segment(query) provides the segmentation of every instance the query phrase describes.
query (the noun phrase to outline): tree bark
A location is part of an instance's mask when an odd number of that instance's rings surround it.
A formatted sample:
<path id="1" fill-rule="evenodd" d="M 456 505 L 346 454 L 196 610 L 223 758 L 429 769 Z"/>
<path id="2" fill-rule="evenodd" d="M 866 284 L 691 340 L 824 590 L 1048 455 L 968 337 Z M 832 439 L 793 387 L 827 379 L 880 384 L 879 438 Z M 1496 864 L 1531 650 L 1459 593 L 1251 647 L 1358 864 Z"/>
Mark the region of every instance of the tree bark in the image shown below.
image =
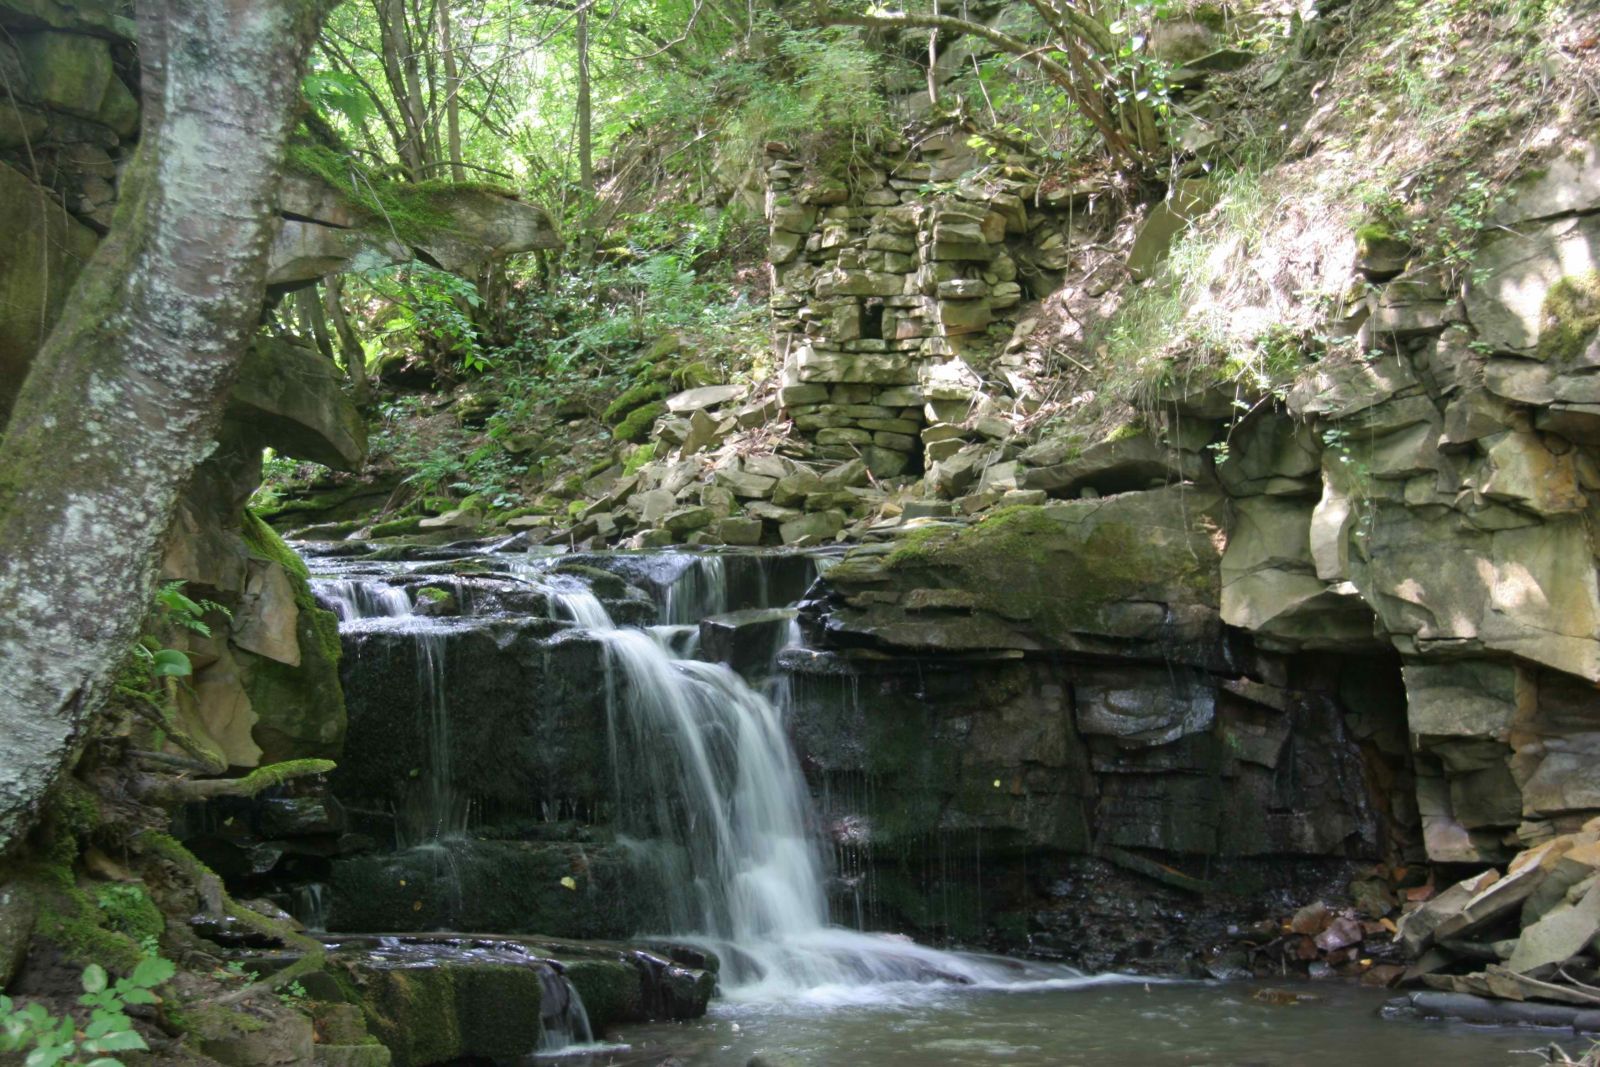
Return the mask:
<path id="1" fill-rule="evenodd" d="M 586 3 L 578 9 L 576 17 L 577 86 L 576 116 L 580 186 L 586 197 L 592 199 L 595 189 L 593 166 L 592 123 L 592 89 L 590 73 L 589 36 L 589 9 Z"/>
<path id="2" fill-rule="evenodd" d="M 460 183 L 466 180 L 462 144 L 459 97 L 461 90 L 459 67 L 454 49 L 449 0 L 438 0 L 437 13 L 438 30 L 445 81 L 445 107 L 447 151 L 453 180 Z"/>
<path id="3" fill-rule="evenodd" d="M 143 88 L 141 139 L 127 173 L 111 231 L 87 264 L 32 365 L 0 447 L 0 793 L 0 852 L 11 851 L 26 832 L 42 796 L 73 757 L 91 715 L 100 707 L 147 611 L 157 552 L 180 492 L 197 464 L 210 453 L 232 381 L 261 313 L 268 251 L 280 223 L 275 209 L 279 171 L 304 64 L 327 0 L 143 0 L 137 9 Z"/>
<path id="4" fill-rule="evenodd" d="M 342 304 L 343 277 L 339 275 L 330 275 L 324 281 L 324 305 L 327 319 L 332 322 L 350 381 L 355 402 L 359 406 L 364 406 L 371 400 L 371 389 L 366 370 L 365 350 L 350 323 Z"/>

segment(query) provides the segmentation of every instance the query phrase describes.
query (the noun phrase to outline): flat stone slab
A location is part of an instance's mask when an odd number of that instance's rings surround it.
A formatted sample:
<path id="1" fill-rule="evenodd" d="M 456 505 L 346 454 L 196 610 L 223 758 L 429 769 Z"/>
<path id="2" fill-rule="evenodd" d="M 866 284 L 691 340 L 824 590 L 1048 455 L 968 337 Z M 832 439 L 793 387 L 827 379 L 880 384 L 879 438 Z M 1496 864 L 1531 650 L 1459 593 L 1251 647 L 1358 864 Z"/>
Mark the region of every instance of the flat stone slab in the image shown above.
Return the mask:
<path id="1" fill-rule="evenodd" d="M 668 411 L 673 414 L 686 414 L 711 408 L 743 398 L 747 391 L 747 387 L 739 385 L 712 385 L 687 390 L 669 397 L 666 402 Z"/>

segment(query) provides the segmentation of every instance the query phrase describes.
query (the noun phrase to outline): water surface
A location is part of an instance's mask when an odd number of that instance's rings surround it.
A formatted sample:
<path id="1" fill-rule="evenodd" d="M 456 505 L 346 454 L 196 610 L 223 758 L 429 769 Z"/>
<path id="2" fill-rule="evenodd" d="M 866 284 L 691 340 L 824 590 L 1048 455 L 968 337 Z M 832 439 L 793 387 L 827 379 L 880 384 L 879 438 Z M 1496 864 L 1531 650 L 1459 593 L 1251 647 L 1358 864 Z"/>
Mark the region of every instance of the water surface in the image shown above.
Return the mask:
<path id="1" fill-rule="evenodd" d="M 593 1064 L 655 1063 L 672 1054 L 687 1067 L 743 1067 L 756 1052 L 782 1053 L 798 1064 L 931 1067 L 1084 1065 L 1142 1067 L 1502 1067 L 1544 1062 L 1523 1052 L 1558 1042 L 1575 1054 L 1590 1043 L 1567 1032 L 1476 1027 L 1458 1023 L 1383 1019 L 1378 1012 L 1391 993 L 1340 984 L 1154 983 L 1088 978 L 1076 988 L 999 987 L 975 990 L 932 986 L 857 988 L 854 1003 L 845 996 L 800 997 L 768 1003 L 714 1001 L 709 1017 L 698 1022 L 620 1028 L 612 1038 L 630 1049 L 591 1059 Z M 1293 990 L 1319 999 L 1282 1007 L 1253 999 L 1261 988 Z"/>

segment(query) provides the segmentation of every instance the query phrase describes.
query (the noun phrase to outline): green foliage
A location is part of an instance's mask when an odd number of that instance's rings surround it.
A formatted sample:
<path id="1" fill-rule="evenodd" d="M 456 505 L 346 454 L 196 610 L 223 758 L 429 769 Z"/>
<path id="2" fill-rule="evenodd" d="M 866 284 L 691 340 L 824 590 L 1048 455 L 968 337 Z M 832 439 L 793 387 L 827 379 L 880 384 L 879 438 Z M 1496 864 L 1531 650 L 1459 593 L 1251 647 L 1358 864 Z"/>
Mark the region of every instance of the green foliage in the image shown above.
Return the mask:
<path id="1" fill-rule="evenodd" d="M 95 903 L 104 915 L 104 923 L 107 928 L 123 934 L 144 946 L 154 945 L 165 931 L 165 921 L 160 911 L 141 886 L 134 884 L 107 884 L 97 888 L 94 894 Z"/>
<path id="2" fill-rule="evenodd" d="M 183 593 L 184 580 L 163 582 L 154 596 L 152 611 L 145 636 L 132 647 L 132 653 L 136 670 L 150 680 L 189 677 L 192 673 L 192 666 L 186 654 L 179 649 L 159 647 L 162 640 L 180 630 L 210 637 L 211 629 L 202 617 L 210 612 L 231 618 L 231 612 L 223 605 L 207 599 L 193 600 Z"/>
<path id="3" fill-rule="evenodd" d="M 843 28 L 795 29 L 767 15 L 762 29 L 777 43 L 778 71 L 754 64 L 724 71 L 722 89 L 744 97 L 726 134 L 732 155 L 759 154 L 761 143 L 774 139 L 798 141 L 815 153 L 836 142 L 870 149 L 893 132 L 883 94 L 888 61 L 882 51 L 868 46 L 857 31 Z"/>
<path id="4" fill-rule="evenodd" d="M 92 963 L 83 970 L 81 981 L 83 992 L 77 1003 L 88 1011 L 83 1021 L 70 1015 L 55 1017 L 39 1002 L 20 1006 L 9 997 L 0 994 L 0 1052 L 26 1053 L 24 1067 L 53 1067 L 58 1064 L 85 1064 L 89 1067 L 120 1067 L 121 1061 L 105 1054 L 149 1049 L 126 1013 L 127 1006 L 153 1004 L 160 1001 L 155 990 L 172 978 L 176 970 L 173 962 L 156 957 L 142 959 L 129 976 L 112 981 L 103 967 Z"/>
<path id="5" fill-rule="evenodd" d="M 481 372 L 491 366 L 492 356 L 482 344 L 472 313 L 484 304 L 475 284 L 466 279 L 418 261 L 366 272 L 360 278 L 375 296 L 387 302 L 391 309 L 378 335 L 383 338 L 393 338 L 402 344 L 431 342 L 458 359 L 461 367 L 468 372 Z"/>
<path id="6" fill-rule="evenodd" d="M 358 78 L 345 72 L 328 71 L 308 73 L 302 80 L 301 89 L 305 101 L 326 119 L 341 116 L 354 126 L 360 126 L 375 110 L 373 102 Z"/>

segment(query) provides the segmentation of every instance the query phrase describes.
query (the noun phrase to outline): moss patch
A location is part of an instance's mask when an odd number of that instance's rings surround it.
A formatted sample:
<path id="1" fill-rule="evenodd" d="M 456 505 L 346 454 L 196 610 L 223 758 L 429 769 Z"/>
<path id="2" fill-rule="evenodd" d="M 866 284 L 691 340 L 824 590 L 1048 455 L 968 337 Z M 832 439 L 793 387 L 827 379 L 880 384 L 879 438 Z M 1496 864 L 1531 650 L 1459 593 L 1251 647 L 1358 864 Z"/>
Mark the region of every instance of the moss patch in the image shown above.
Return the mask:
<path id="1" fill-rule="evenodd" d="M 1548 289 L 1541 308 L 1541 325 L 1538 347 L 1539 358 L 1565 363 L 1577 360 L 1600 329 L 1600 271 L 1592 271 L 1584 275 L 1564 277 Z"/>
<path id="2" fill-rule="evenodd" d="M 603 412 L 602 417 L 607 424 L 614 426 L 624 421 L 628 414 L 654 400 L 662 400 L 667 394 L 667 386 L 660 382 L 646 382 L 632 386 L 615 399 Z"/>
<path id="3" fill-rule="evenodd" d="M 341 755 L 347 719 L 338 667 L 341 651 L 337 616 L 317 605 L 308 581 L 309 573 L 303 560 L 256 514 L 247 510 L 241 532 L 253 557 L 279 564 L 290 577 L 298 609 L 297 638 L 302 660 L 296 667 L 242 651 L 234 652 L 241 665 L 241 681 L 259 718 L 252 735 L 263 751 L 262 760 L 269 763 L 306 757 L 333 759 Z"/>
<path id="4" fill-rule="evenodd" d="M 1116 633 L 1116 624 L 1107 610 L 1126 600 L 1215 604 L 1218 596 L 1218 546 L 1202 529 L 1213 499 L 1195 493 L 1184 499 L 1180 489 L 1123 495 L 1107 500 L 1003 508 L 971 527 L 927 527 L 908 533 L 887 557 L 848 557 L 829 571 L 828 582 L 845 588 L 890 585 L 903 589 L 960 589 L 971 593 L 976 607 L 1000 618 L 1023 621 L 1041 635 L 1058 638 L 1073 633 Z"/>
<path id="5" fill-rule="evenodd" d="M 642 1020 L 645 1016 L 640 972 L 636 967 L 616 960 L 580 960 L 566 965 L 566 976 L 581 997 L 592 1027 L 597 1034 L 609 1027 L 625 1022 Z"/>
<path id="6" fill-rule="evenodd" d="M 346 204 L 376 226 L 390 229 L 403 242 L 415 244 L 454 228 L 455 222 L 447 207 L 451 197 L 463 192 L 477 192 L 518 199 L 514 190 L 489 183 L 434 180 L 412 183 L 391 181 L 376 177 L 346 156 L 324 146 L 302 142 L 290 145 L 285 156 L 289 171 L 320 179 L 332 188 Z"/>
<path id="7" fill-rule="evenodd" d="M 464 1060 L 516 1061 L 538 1049 L 542 1033 L 541 1016 L 542 984 L 537 970 L 526 966 L 476 962 L 470 965 L 439 964 L 415 967 L 363 970 L 360 976 L 361 1003 L 370 1031 L 391 1051 L 394 1067 L 411 1067 Z"/>
<path id="8" fill-rule="evenodd" d="M 665 402 L 653 401 L 635 409 L 615 427 L 613 433 L 617 440 L 641 443 L 647 438 L 655 420 L 668 411 Z"/>
<path id="9" fill-rule="evenodd" d="M 94 898 L 104 917 L 104 924 L 110 929 L 140 943 L 157 941 L 165 931 L 165 921 L 160 911 L 141 886 L 134 884 L 109 884 L 96 887 Z"/>

